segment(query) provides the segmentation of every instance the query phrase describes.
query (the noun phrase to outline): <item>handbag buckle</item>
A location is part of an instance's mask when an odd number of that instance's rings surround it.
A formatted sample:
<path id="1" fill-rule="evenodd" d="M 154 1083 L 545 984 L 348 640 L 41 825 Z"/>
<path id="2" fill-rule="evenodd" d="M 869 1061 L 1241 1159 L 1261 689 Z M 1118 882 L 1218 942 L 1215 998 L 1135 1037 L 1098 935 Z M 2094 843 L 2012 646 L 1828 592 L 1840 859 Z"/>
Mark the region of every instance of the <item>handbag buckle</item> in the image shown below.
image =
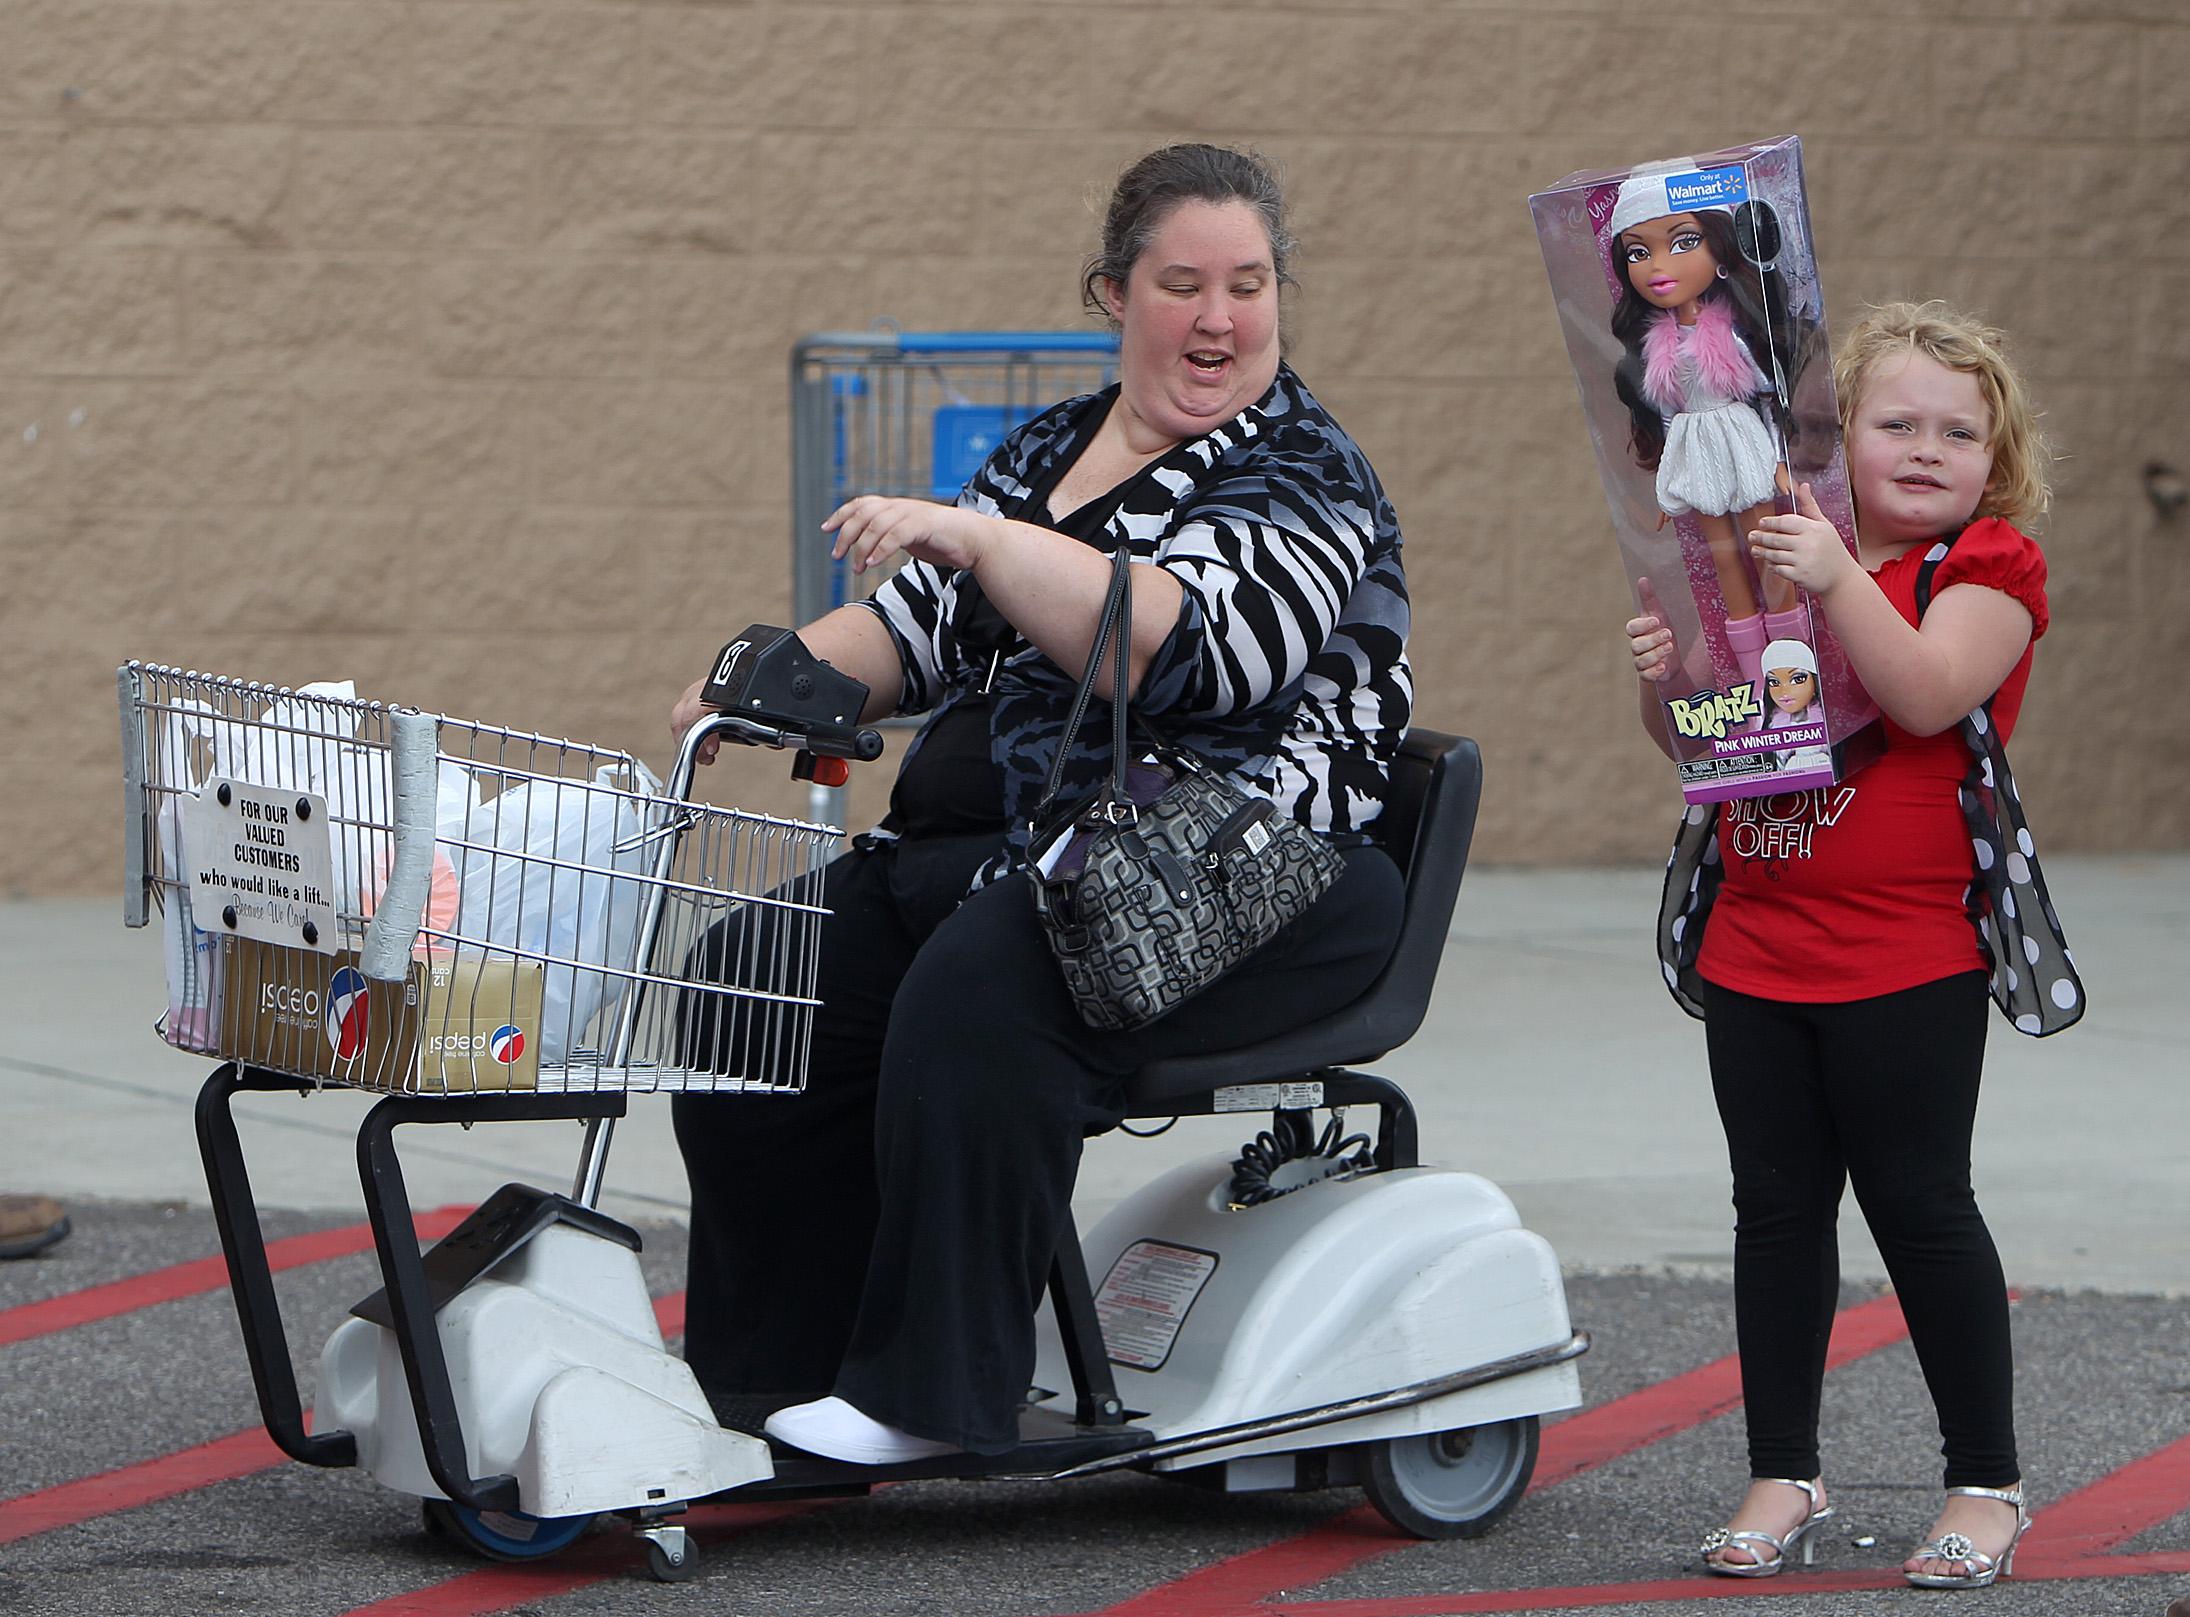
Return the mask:
<path id="1" fill-rule="evenodd" d="M 1128 799 L 1107 797 L 1089 809 L 1089 816 L 1113 827 L 1137 825 L 1140 809 Z"/>

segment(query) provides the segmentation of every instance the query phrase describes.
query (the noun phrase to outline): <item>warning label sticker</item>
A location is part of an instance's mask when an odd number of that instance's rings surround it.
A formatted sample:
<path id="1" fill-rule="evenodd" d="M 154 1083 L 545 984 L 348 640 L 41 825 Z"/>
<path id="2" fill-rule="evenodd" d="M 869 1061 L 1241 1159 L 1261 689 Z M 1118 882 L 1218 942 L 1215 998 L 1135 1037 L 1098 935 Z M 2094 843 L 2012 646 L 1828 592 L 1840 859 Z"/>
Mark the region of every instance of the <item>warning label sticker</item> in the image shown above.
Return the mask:
<path id="1" fill-rule="evenodd" d="M 1108 1355 L 1112 1363 L 1144 1370 L 1158 1370 L 1165 1364 L 1189 1311 L 1219 1264 L 1215 1253 L 1144 1239 L 1127 1247 L 1112 1267 L 1096 1294 L 1097 1315 Z"/>
<path id="2" fill-rule="evenodd" d="M 1244 1111 L 1317 1108 L 1323 1105 L 1324 1085 L 1321 1081 L 1295 1081 L 1291 1082 L 1225 1086 L 1215 1089 L 1213 1110 L 1218 1113 Z"/>

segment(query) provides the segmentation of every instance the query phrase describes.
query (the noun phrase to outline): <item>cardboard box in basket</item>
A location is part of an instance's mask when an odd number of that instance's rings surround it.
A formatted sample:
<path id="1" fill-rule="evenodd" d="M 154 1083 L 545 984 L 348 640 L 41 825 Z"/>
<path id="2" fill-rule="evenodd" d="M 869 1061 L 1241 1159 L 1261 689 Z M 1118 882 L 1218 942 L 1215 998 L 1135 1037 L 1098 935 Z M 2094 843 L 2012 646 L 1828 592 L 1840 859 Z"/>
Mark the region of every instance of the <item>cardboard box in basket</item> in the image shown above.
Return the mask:
<path id="1" fill-rule="evenodd" d="M 421 1037 L 417 1090 L 428 1093 L 463 1093 L 494 1090 L 529 1090 L 537 1088 L 543 991 L 542 966 L 535 961 L 469 954 L 435 954 L 412 966 L 413 979 L 424 973 L 427 988 L 420 1016 Z"/>
<path id="2" fill-rule="evenodd" d="M 324 954 L 239 938 L 231 939 L 222 1000 L 223 1052 L 250 1063 L 305 1076 L 390 1092 L 451 1094 L 536 1088 L 543 974 L 538 962 L 442 953 L 414 958 L 404 984 L 377 983 L 364 977 L 353 950 Z"/>

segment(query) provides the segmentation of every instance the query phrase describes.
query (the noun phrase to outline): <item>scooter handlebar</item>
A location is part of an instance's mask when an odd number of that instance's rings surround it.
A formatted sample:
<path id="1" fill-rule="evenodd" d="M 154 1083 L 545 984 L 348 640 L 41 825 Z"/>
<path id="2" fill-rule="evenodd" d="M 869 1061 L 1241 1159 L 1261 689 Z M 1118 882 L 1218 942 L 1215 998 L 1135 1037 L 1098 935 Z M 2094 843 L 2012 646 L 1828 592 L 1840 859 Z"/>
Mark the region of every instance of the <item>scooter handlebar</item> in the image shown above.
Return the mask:
<path id="1" fill-rule="evenodd" d="M 715 736 L 742 744 L 794 749 L 814 757 L 864 762 L 880 758 L 884 745 L 879 732 L 858 722 L 871 693 L 865 683 L 815 656 L 794 631 L 771 625 L 752 624 L 722 649 L 701 688 L 701 699 L 732 723 L 704 722 L 687 735 Z M 814 778 L 810 762 L 793 771 L 803 778 Z"/>
<path id="2" fill-rule="evenodd" d="M 762 721 L 740 713 L 708 712 L 686 731 L 667 786 L 668 796 L 689 799 L 701 747 L 710 740 L 721 740 L 743 745 L 796 750 L 802 754 L 864 762 L 880 757 L 884 740 L 878 731 L 869 727 L 796 728 Z M 814 778 L 812 773 L 793 770 L 801 778 Z"/>

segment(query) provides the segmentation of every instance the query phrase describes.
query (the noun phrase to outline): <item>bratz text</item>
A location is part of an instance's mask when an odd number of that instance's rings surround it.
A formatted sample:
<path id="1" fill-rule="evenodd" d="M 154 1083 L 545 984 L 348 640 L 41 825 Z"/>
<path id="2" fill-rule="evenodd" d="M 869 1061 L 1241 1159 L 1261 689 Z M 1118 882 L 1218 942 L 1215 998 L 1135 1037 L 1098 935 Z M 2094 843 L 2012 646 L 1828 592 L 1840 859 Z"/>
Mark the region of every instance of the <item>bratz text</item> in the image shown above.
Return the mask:
<path id="1" fill-rule="evenodd" d="M 1730 729 L 1744 722 L 1762 717 L 1763 707 L 1751 682 L 1736 682 L 1724 693 L 1701 691 L 1690 697 L 1670 699 L 1666 705 L 1677 734 L 1685 738 L 1709 737 L 1715 740 L 1724 737 Z"/>

